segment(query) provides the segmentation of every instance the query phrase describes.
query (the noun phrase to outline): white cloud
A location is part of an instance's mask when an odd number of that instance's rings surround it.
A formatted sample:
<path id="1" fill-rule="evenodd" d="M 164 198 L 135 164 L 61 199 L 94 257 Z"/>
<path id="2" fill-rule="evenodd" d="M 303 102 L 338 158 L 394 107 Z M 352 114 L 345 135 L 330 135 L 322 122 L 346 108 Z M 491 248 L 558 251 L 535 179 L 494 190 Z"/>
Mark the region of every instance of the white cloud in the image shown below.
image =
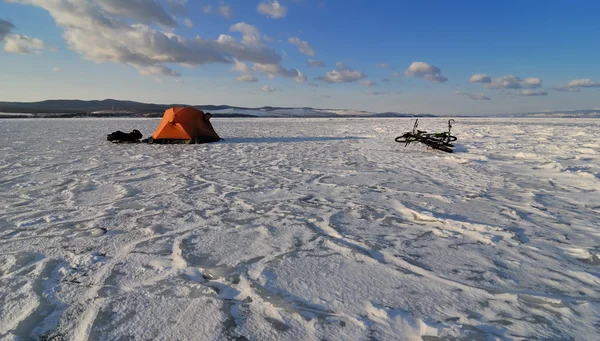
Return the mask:
<path id="1" fill-rule="evenodd" d="M 257 44 L 261 42 L 261 36 L 259 31 L 257 27 L 244 22 L 240 22 L 230 27 L 230 31 L 234 32 L 238 32 L 242 33 L 243 37 L 243 42 L 250 44 Z"/>
<path id="2" fill-rule="evenodd" d="M 316 83 L 311 81 L 312 82 L 308 82 L 308 85 L 312 87 L 318 87 L 320 86 Z"/>
<path id="3" fill-rule="evenodd" d="M 587 88 L 591 88 L 600 87 L 600 82 L 592 81 L 594 80 L 587 78 L 589 79 L 575 79 L 569 82 L 567 85 L 563 86 L 554 87 L 553 90 L 557 91 L 566 92 L 581 92 L 581 87 Z"/>
<path id="4" fill-rule="evenodd" d="M 236 59 L 234 59 L 234 64 L 231 69 L 231 71 L 241 72 L 242 73 L 247 74 L 251 72 L 251 70 L 249 66 L 245 63 Z"/>
<path id="5" fill-rule="evenodd" d="M 401 78 L 403 75 L 401 73 L 397 72 L 393 72 L 392 75 L 392 77 L 397 78 Z"/>
<path id="6" fill-rule="evenodd" d="M 322 80 L 328 83 L 342 83 L 353 82 L 358 81 L 367 77 L 368 76 L 347 66 L 340 62 L 336 63 L 336 69 L 332 71 L 326 73 L 325 77 L 317 77 L 317 79 Z"/>
<path id="7" fill-rule="evenodd" d="M 258 12 L 266 16 L 273 18 L 284 18 L 287 14 L 287 7 L 283 6 L 276 0 L 271 2 L 268 1 L 260 3 L 258 7 Z"/>
<path id="8" fill-rule="evenodd" d="M 590 79 L 576 79 L 571 81 L 570 81 L 567 86 L 572 88 L 581 87 L 600 87 L 600 82 L 596 82 Z"/>
<path id="9" fill-rule="evenodd" d="M 62 72 L 62 69 L 59 67 L 54 67 L 53 70 L 53 72 Z"/>
<path id="10" fill-rule="evenodd" d="M 484 73 L 485 74 L 473 74 L 469 80 L 469 82 L 476 83 L 490 83 L 491 81 L 491 77 L 488 75 Z"/>
<path id="11" fill-rule="evenodd" d="M 518 77 L 511 75 L 498 78 L 492 80 L 485 85 L 486 88 L 491 89 L 517 89 L 528 88 L 533 89 L 542 87 L 543 81 L 542 79 L 535 77 L 525 78 L 524 80 Z"/>
<path id="12" fill-rule="evenodd" d="M 367 91 L 367 94 L 370 95 L 376 96 L 389 95 L 398 95 L 402 93 L 398 91 L 396 91 L 392 92 L 388 91 Z"/>
<path id="13" fill-rule="evenodd" d="M 524 90 L 517 93 L 518 96 L 546 96 L 548 92 L 544 91 L 528 90 Z"/>
<path id="14" fill-rule="evenodd" d="M 378 63 L 377 66 L 378 68 L 387 69 L 393 69 L 392 65 L 387 63 Z"/>
<path id="15" fill-rule="evenodd" d="M 371 87 L 376 84 L 374 81 L 370 80 L 362 80 L 361 79 L 360 84 L 366 87 Z"/>
<path id="16" fill-rule="evenodd" d="M 236 59 L 234 59 L 234 64 L 231 69 L 230 71 L 235 72 L 239 72 L 244 74 L 236 78 L 237 81 L 244 82 L 257 82 L 258 80 L 256 76 L 252 74 L 252 69 L 245 63 Z"/>
<path id="17" fill-rule="evenodd" d="M 264 92 L 271 93 L 271 92 L 275 92 L 281 90 L 278 88 L 273 88 L 267 85 L 265 85 L 260 89 Z"/>
<path id="18" fill-rule="evenodd" d="M 232 64 L 234 59 L 255 63 L 278 64 L 281 60 L 281 56 L 271 48 L 264 45 L 260 39 L 245 31 L 241 42 L 223 33 L 216 41 L 199 37 L 187 38 L 176 35 L 170 30 L 163 32 L 157 27 L 172 25 L 172 16 L 154 0 L 102 0 L 93 2 L 80 0 L 22 0 L 21 3 L 32 5 L 45 9 L 64 32 L 63 36 L 69 48 L 79 54 L 85 59 L 100 63 L 109 62 L 132 65 L 143 74 L 160 74 L 174 76 L 179 74 L 172 70 L 172 65 L 182 65 L 191 66 L 214 63 Z M 168 0 L 171 4 L 184 3 L 178 0 Z"/>
<path id="19" fill-rule="evenodd" d="M 576 87 L 560 86 L 558 87 L 554 87 L 553 90 L 563 92 L 581 92 L 580 88 Z"/>
<path id="20" fill-rule="evenodd" d="M 473 100 L 491 100 L 491 98 L 482 94 L 474 94 L 461 91 L 456 91 L 455 90 L 454 95 L 460 95 Z"/>
<path id="21" fill-rule="evenodd" d="M 447 81 L 447 78 L 441 74 L 441 70 L 437 67 L 433 65 L 423 62 L 413 62 L 405 72 L 405 75 L 417 78 L 423 78 L 423 79 L 439 83 Z"/>
<path id="22" fill-rule="evenodd" d="M 233 15 L 233 9 L 231 6 L 227 5 L 223 5 L 218 8 L 218 11 L 220 15 L 226 18 L 231 18 Z"/>
<path id="23" fill-rule="evenodd" d="M 211 13 L 213 8 L 212 7 L 211 5 L 204 5 L 203 7 L 202 5 L 202 10 L 205 14 L 209 14 Z"/>
<path id="24" fill-rule="evenodd" d="M 306 77 L 299 70 L 295 69 L 287 69 L 278 64 L 267 64 L 255 63 L 253 66 L 253 70 L 262 73 L 267 74 L 270 79 L 274 79 L 277 76 L 288 78 L 294 78 L 296 82 L 302 83 L 302 82 L 306 81 Z"/>
<path id="25" fill-rule="evenodd" d="M 539 78 L 526 78 L 522 83 L 523 86 L 527 88 L 538 88 L 542 86 L 543 81 Z"/>
<path id="26" fill-rule="evenodd" d="M 294 45 L 298 48 L 301 53 L 310 56 L 314 56 L 315 52 L 312 46 L 307 42 L 294 37 L 295 38 L 290 38 L 289 37 L 288 42 Z"/>
<path id="27" fill-rule="evenodd" d="M 244 82 L 256 82 L 258 81 L 257 77 L 251 74 L 246 74 L 241 76 L 240 76 L 236 78 L 237 81 Z"/>
<path id="28" fill-rule="evenodd" d="M 0 42 L 4 41 L 5 37 L 8 36 L 11 31 L 15 26 L 12 23 L 5 20 L 0 19 Z"/>
<path id="29" fill-rule="evenodd" d="M 43 41 L 37 38 L 32 38 L 25 35 L 21 35 L 16 34 L 5 37 L 4 51 L 9 53 L 22 54 L 27 54 L 36 53 L 43 49 L 45 45 Z"/>
<path id="30" fill-rule="evenodd" d="M 193 22 L 188 18 L 187 17 L 184 21 L 184 26 L 186 26 L 188 28 L 193 28 L 194 26 Z"/>
<path id="31" fill-rule="evenodd" d="M 155 0 L 96 0 L 95 2 L 104 9 L 104 11 L 117 17 L 134 19 L 149 24 L 156 23 L 168 27 L 176 27 L 177 23 L 169 13 L 165 9 L 162 5 Z M 25 3 L 46 3 L 50 6 L 60 4 L 64 4 L 64 0 L 45 1 L 41 0 L 26 0 Z M 69 1 L 72 7 L 87 7 L 80 4 L 84 1 Z M 90 3 L 86 6 L 93 6 L 94 4 Z"/>
<path id="32" fill-rule="evenodd" d="M 520 89 L 524 86 L 522 84 L 522 79 L 516 76 L 508 75 L 495 79 L 489 83 L 485 85 L 486 88 L 493 89 Z"/>
<path id="33" fill-rule="evenodd" d="M 307 79 L 307 78 L 301 71 L 297 70 L 298 75 L 295 77 L 294 78 L 295 82 L 298 83 L 305 83 Z"/>
<path id="34" fill-rule="evenodd" d="M 326 64 L 322 61 L 315 60 L 311 59 L 308 59 L 307 65 L 309 68 L 324 67 L 325 65 Z"/>
<path id="35" fill-rule="evenodd" d="M 138 71 L 141 75 L 161 75 L 173 77 L 181 77 L 181 74 L 180 74 L 168 67 L 161 65 L 151 65 L 147 66 L 135 65 L 134 66 Z"/>

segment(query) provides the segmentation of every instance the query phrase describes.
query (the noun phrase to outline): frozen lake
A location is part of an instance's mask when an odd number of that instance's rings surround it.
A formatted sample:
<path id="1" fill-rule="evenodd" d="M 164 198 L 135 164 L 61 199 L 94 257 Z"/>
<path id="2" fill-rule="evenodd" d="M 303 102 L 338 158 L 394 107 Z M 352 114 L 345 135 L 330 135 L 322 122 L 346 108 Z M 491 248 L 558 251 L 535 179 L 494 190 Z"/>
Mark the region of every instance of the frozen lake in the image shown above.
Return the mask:
<path id="1" fill-rule="evenodd" d="M 600 339 L 600 119 L 457 119 L 452 131 L 458 138 L 457 154 L 445 154 L 418 145 L 402 146 L 393 139 L 413 127 L 412 119 L 213 119 L 213 126 L 225 141 L 204 145 L 116 145 L 105 141 L 106 133 L 139 129 L 147 138 L 157 126 L 158 119 L 0 119 L 0 340 L 421 340 Z M 420 119 L 420 130 L 446 130 L 445 119 Z"/>

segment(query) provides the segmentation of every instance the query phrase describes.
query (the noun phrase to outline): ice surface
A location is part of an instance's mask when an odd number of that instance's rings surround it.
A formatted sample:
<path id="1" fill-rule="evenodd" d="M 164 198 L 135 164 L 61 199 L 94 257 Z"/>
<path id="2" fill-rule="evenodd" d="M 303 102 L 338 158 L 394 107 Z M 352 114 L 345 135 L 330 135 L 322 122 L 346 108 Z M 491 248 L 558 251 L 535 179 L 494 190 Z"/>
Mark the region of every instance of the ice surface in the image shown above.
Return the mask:
<path id="1" fill-rule="evenodd" d="M 107 132 L 138 129 L 148 136 L 159 122 L 154 119 L 24 119 L 0 121 L 0 340 L 417 340 L 600 339 L 600 121 L 577 119 L 458 119 L 452 130 L 458 138 L 457 153 L 448 154 L 393 142 L 395 137 L 412 128 L 411 119 L 214 119 L 213 126 L 225 140 L 207 145 L 112 144 L 104 140 Z M 421 119 L 419 128 L 430 131 L 446 128 L 444 119 Z"/>

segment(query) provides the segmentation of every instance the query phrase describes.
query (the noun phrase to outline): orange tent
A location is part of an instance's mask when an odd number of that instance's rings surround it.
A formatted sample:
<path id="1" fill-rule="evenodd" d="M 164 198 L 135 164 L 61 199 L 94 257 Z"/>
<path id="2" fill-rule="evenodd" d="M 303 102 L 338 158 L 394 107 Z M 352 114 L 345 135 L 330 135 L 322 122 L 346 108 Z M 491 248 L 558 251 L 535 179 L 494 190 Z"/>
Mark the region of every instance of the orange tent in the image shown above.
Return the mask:
<path id="1" fill-rule="evenodd" d="M 215 131 L 210 122 L 210 115 L 191 107 L 174 107 L 166 110 L 161 121 L 152 136 L 153 143 L 176 143 L 180 142 L 189 143 L 215 142 L 221 139 Z"/>

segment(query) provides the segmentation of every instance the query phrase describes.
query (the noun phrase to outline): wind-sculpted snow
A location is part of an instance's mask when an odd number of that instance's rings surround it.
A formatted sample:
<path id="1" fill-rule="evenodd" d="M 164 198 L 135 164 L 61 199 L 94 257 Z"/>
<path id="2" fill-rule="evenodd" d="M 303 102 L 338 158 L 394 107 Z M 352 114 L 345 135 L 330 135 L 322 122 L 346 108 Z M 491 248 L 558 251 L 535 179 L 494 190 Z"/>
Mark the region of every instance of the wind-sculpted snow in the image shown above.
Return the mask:
<path id="1" fill-rule="evenodd" d="M 457 119 L 452 132 L 459 138 L 455 154 L 445 154 L 416 144 L 406 147 L 393 139 L 413 127 L 410 119 L 214 119 L 213 126 L 225 140 L 207 145 L 112 144 L 104 140 L 107 132 L 138 129 L 148 136 L 159 120 L 141 119 L 20 119 L 0 122 L 0 340 L 422 340 L 599 339 L 600 323 L 600 122 L 596 120 L 560 119 Z M 430 131 L 446 128 L 444 119 L 422 119 L 419 128 Z"/>

